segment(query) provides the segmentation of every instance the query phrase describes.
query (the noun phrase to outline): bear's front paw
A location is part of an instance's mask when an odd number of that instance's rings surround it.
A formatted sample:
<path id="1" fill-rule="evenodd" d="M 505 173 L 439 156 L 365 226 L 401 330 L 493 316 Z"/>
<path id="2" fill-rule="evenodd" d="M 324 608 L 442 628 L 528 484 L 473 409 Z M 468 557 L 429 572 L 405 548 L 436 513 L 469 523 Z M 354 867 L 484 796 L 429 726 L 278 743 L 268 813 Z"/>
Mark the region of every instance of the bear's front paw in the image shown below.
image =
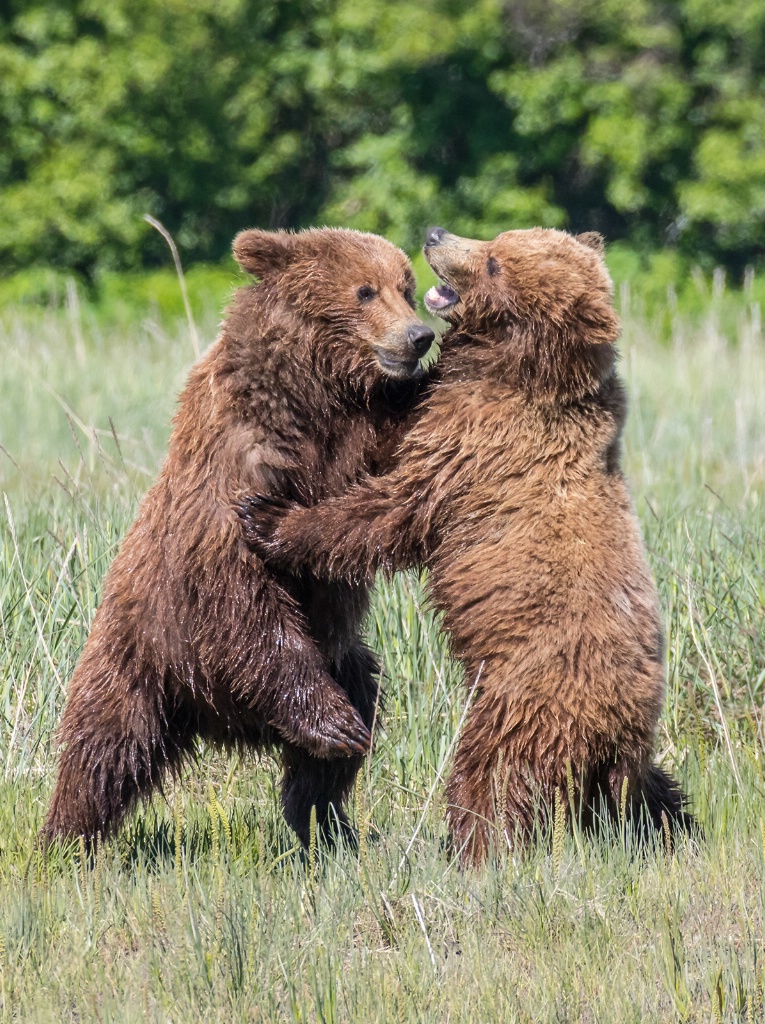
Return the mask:
<path id="1" fill-rule="evenodd" d="M 371 732 L 351 705 L 341 710 L 336 709 L 330 719 L 324 721 L 315 729 L 305 729 L 303 743 L 316 756 L 327 759 L 367 754 L 370 749 L 372 741 Z"/>
<path id="2" fill-rule="evenodd" d="M 279 546 L 274 535 L 281 521 L 293 508 L 297 507 L 295 503 L 281 497 L 257 494 L 246 497 L 233 505 L 240 522 L 245 542 L 258 554 L 265 559 L 278 553 Z"/>
<path id="3" fill-rule="evenodd" d="M 299 722 L 280 726 L 276 723 L 272 723 L 288 742 L 305 749 L 317 758 L 328 759 L 349 757 L 366 754 L 370 749 L 372 741 L 371 733 L 356 710 L 348 701 L 344 700 L 333 707 L 328 707 L 314 717 L 305 719 Z"/>

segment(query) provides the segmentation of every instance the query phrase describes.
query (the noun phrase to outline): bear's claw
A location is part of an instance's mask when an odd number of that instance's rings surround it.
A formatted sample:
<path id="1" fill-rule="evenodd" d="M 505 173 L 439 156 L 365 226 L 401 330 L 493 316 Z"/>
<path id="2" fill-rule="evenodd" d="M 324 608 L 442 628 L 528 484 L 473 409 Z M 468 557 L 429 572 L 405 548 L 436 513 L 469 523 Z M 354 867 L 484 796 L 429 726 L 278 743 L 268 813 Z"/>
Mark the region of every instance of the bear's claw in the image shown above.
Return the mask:
<path id="1" fill-rule="evenodd" d="M 300 728 L 292 741 L 306 749 L 315 756 L 325 759 L 363 755 L 369 751 L 372 741 L 371 733 L 354 710 L 353 717 L 349 716 L 342 725 L 332 722 L 315 729 Z"/>
<path id="2" fill-rule="evenodd" d="M 324 756 L 336 756 L 344 754 L 348 756 L 367 753 L 371 746 L 372 739 L 370 731 L 361 719 L 355 709 L 351 709 L 353 714 L 347 718 L 345 722 L 333 722 L 326 728 L 322 730 L 322 744 L 326 750 Z"/>
<path id="3" fill-rule="evenodd" d="M 291 509 L 295 507 L 295 503 L 279 496 L 256 494 L 250 495 L 235 503 L 234 507 L 242 527 L 246 543 L 259 553 L 266 555 L 270 553 L 273 536 L 282 517 L 288 514 Z"/>

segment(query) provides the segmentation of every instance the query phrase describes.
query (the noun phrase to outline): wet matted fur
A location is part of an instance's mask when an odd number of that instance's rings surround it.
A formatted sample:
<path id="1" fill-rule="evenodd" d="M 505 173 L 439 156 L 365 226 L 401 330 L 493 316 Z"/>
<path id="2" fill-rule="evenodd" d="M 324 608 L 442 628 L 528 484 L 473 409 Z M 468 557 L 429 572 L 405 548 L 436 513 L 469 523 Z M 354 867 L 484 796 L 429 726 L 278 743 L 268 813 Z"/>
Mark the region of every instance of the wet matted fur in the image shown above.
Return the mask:
<path id="1" fill-rule="evenodd" d="M 107 575 L 102 600 L 69 688 L 59 735 L 63 750 L 43 835 L 93 837 L 113 830 L 138 797 L 147 795 L 193 751 L 197 736 L 217 744 L 280 748 L 284 767 L 282 795 L 286 819 L 305 843 L 313 805 L 321 828 L 329 825 L 331 804 L 343 828 L 342 805 L 369 745 L 378 685 L 378 665 L 358 634 L 369 596 L 366 582 L 319 580 L 301 568 L 300 575 L 267 567 L 244 543 L 230 497 L 256 491 L 312 503 L 346 491 L 364 472 L 379 472 L 424 378 L 418 362 L 434 335 L 413 313 L 414 279 L 405 254 L 378 236 L 343 230 L 315 229 L 296 234 L 250 230 L 235 238 L 234 255 L 261 283 L 237 291 L 217 341 L 192 369 L 174 421 L 168 457 Z"/>
<path id="2" fill-rule="evenodd" d="M 435 381 L 413 428 L 405 435 L 396 469 L 311 509 L 253 498 L 240 510 L 248 539 L 272 564 L 337 580 L 370 580 L 376 568 L 429 567 L 429 593 L 475 693 L 447 785 L 449 831 L 464 864 L 482 862 L 493 840 L 527 842 L 538 811 L 552 808 L 559 792 L 568 806 L 568 791 L 585 819 L 602 805 L 616 816 L 621 804 L 642 829 L 688 828 L 692 823 L 679 788 L 653 761 L 657 724 L 665 693 L 664 643 L 658 599 L 619 458 L 627 398 L 614 366 L 619 329 L 599 236 L 539 229 L 505 232 L 489 243 L 460 238 L 438 228 L 430 231 L 424 253 L 443 282 L 426 295 L 426 305 L 450 322 Z"/>

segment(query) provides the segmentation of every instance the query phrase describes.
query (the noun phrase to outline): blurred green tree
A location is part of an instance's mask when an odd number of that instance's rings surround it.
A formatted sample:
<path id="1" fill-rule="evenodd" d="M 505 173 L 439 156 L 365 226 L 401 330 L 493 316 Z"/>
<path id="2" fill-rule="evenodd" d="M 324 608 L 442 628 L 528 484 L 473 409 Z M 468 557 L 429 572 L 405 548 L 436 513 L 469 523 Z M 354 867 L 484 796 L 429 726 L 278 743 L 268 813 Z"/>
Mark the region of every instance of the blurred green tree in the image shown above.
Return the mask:
<path id="1" fill-rule="evenodd" d="M 173 232 L 187 261 L 220 259 L 237 229 L 250 224 L 273 226 L 336 223 L 379 231 L 408 248 L 417 247 L 425 226 L 436 221 L 479 236 L 534 223 L 600 230 L 641 250 L 670 248 L 734 268 L 760 258 L 765 210 L 765 6 L 758 0 L 632 0 L 421 0 L 51 0 L 6 0 L 0 16 L 0 264 L 5 272 L 40 263 L 94 277 L 99 271 L 152 265 L 166 258 L 162 241 L 143 223 L 142 213 L 151 212 Z"/>

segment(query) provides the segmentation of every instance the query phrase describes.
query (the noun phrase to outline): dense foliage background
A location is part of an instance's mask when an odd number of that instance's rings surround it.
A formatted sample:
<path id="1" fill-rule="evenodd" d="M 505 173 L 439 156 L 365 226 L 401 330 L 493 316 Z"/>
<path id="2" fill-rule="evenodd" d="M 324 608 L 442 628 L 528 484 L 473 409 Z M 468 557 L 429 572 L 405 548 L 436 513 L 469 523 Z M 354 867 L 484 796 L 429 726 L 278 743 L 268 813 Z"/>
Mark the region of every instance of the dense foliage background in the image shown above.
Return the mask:
<path id="1" fill-rule="evenodd" d="M 669 248 L 736 272 L 761 255 L 765 197 L 765 6 L 758 0 L 631 0 L 306 0 L 4 0 L 0 22 L 0 272 L 45 264 L 92 279 L 104 270 L 145 267 L 166 259 L 162 240 L 141 219 L 148 211 L 173 231 L 187 261 L 216 261 L 226 253 L 234 232 L 245 225 L 296 226 L 325 222 L 376 230 L 412 250 L 429 222 L 443 222 L 460 231 L 486 235 L 510 226 L 544 225 L 599 229 L 643 252 Z"/>

